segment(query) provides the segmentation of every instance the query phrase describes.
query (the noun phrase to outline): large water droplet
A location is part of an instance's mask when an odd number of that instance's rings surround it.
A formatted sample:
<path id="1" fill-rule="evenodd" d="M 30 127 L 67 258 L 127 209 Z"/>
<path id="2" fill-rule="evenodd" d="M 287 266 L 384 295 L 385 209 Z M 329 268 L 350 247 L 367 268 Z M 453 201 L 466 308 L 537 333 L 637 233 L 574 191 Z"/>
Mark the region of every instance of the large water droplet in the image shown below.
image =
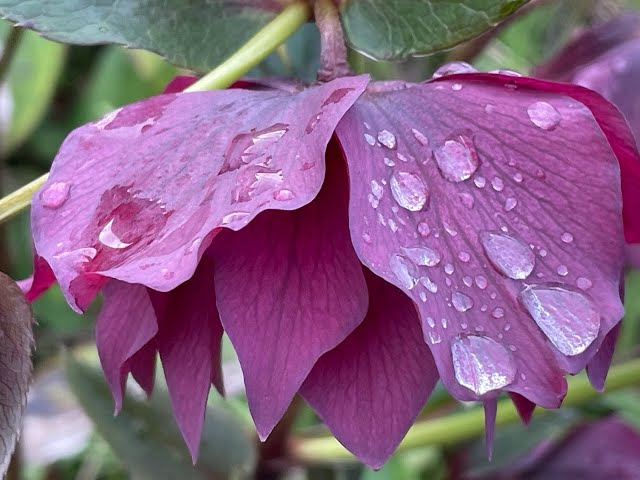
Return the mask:
<path id="1" fill-rule="evenodd" d="M 402 249 L 405 254 L 411 261 L 417 265 L 426 266 L 432 267 L 438 265 L 441 260 L 441 256 L 438 252 L 427 247 L 421 246 L 415 247 L 403 247 Z"/>
<path id="2" fill-rule="evenodd" d="M 484 232 L 480 235 L 480 239 L 486 254 L 492 264 L 499 272 L 508 277 L 514 279 L 525 279 L 532 273 L 535 263 L 535 255 L 528 246 L 519 240 L 508 235 L 497 233 Z"/>
<path id="3" fill-rule="evenodd" d="M 455 309 L 460 312 L 464 312 L 472 308 L 474 304 L 472 299 L 468 296 L 462 293 L 458 292 L 454 292 L 452 295 L 452 303 Z"/>
<path id="4" fill-rule="evenodd" d="M 524 289 L 520 295 L 520 300 L 536 323 L 557 349 L 563 354 L 569 356 L 577 355 L 585 351 L 597 337 L 600 327 L 600 314 L 590 299 L 583 294 L 560 286 L 552 285 L 536 285 Z"/>
<path id="5" fill-rule="evenodd" d="M 377 199 L 381 199 L 384 193 L 384 190 L 381 184 L 375 180 L 371 180 L 371 189 L 373 194 Z"/>
<path id="6" fill-rule="evenodd" d="M 512 383 L 516 374 L 516 367 L 510 352 L 502 345 L 487 337 L 472 335 L 457 337 L 452 343 L 451 347 L 455 376 L 459 384 L 469 389 L 478 395 L 483 395 L 489 392 L 503 388 Z"/>
<path id="7" fill-rule="evenodd" d="M 41 192 L 39 196 L 43 206 L 47 208 L 54 209 L 61 207 L 65 203 L 69 196 L 70 188 L 70 184 L 66 182 L 54 182 Z"/>
<path id="8" fill-rule="evenodd" d="M 561 118 L 560 114 L 553 106 L 546 102 L 539 101 L 532 104 L 527 108 L 528 115 L 533 124 L 542 129 L 548 131 L 554 130 L 560 122 Z"/>
<path id="9" fill-rule="evenodd" d="M 441 66 L 433 73 L 432 78 L 435 79 L 454 74 L 469 73 L 474 73 L 478 71 L 471 65 L 465 62 L 460 61 L 456 61 L 447 63 Z"/>
<path id="10" fill-rule="evenodd" d="M 469 179 L 477 169 L 479 165 L 479 159 L 472 140 L 468 135 L 459 135 L 451 139 L 446 141 L 443 146 L 435 151 L 435 158 L 440 171 L 443 177 L 448 180 L 454 182 L 460 182 Z"/>
<path id="11" fill-rule="evenodd" d="M 504 189 L 504 184 L 503 180 L 499 177 L 494 177 L 491 182 L 492 186 L 495 191 L 500 192 Z"/>
<path id="12" fill-rule="evenodd" d="M 412 173 L 404 172 L 397 172 L 391 177 L 390 184 L 392 194 L 394 198 L 400 206 L 410 211 L 421 211 L 425 206 L 429 197 L 429 192 L 427 187 L 420 177 Z"/>
<path id="13" fill-rule="evenodd" d="M 121 249 L 129 247 L 133 243 L 126 243 L 121 240 L 113 230 L 113 224 L 115 219 L 111 219 L 103 228 L 99 234 L 98 238 L 101 243 L 107 247 L 117 249 Z"/>
<path id="14" fill-rule="evenodd" d="M 402 286 L 408 289 L 413 289 L 417 283 L 417 277 L 418 277 L 415 265 L 406 258 L 401 255 L 394 254 L 390 257 L 389 264 L 391 270 L 400 282 Z"/>
<path id="15" fill-rule="evenodd" d="M 275 170 L 262 166 L 252 166 L 244 167 L 237 175 L 231 193 L 231 203 L 241 203 L 250 201 L 257 196 L 269 191 L 273 191 L 282 183 L 284 178 L 282 170 Z"/>
<path id="16" fill-rule="evenodd" d="M 226 150 L 223 157 L 223 163 L 219 173 L 221 174 L 236 170 L 242 166 L 253 162 L 268 155 L 276 144 L 285 134 L 290 125 L 278 123 L 262 130 L 245 133 L 240 134 L 234 137 Z"/>
<path id="17" fill-rule="evenodd" d="M 395 135 L 387 130 L 383 130 L 378 133 L 377 139 L 380 143 L 386 147 L 390 149 L 395 149 L 397 145 Z"/>

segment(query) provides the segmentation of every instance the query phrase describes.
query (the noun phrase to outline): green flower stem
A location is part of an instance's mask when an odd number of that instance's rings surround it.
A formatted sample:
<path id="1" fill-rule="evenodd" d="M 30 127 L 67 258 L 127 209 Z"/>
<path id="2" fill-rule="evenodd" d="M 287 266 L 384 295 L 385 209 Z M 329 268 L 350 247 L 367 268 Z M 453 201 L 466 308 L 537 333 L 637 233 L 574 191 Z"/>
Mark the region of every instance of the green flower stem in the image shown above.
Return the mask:
<path id="1" fill-rule="evenodd" d="M 276 49 L 303 24 L 308 20 L 311 10 L 307 2 L 296 2 L 286 7 L 283 11 L 224 62 L 184 91 L 190 92 L 220 89 L 227 87 L 264 59 L 267 55 Z M 48 173 L 0 199 L 0 224 L 29 206 L 33 195 L 46 181 Z"/>
<path id="2" fill-rule="evenodd" d="M 450 445 L 482 435 L 484 431 L 484 413 L 482 407 L 474 407 L 469 410 L 417 423 L 411 428 L 397 450 L 402 451 L 418 447 Z M 308 463 L 329 462 L 353 459 L 352 455 L 334 438 L 329 436 L 312 438 L 294 438 L 291 443 L 291 455 L 295 460 Z M 640 384 L 640 358 L 612 367 L 607 378 L 606 391 L 610 392 L 632 385 Z M 601 394 L 592 388 L 585 374 L 584 373 L 568 379 L 569 389 L 562 406 L 577 406 Z M 496 422 L 498 426 L 514 423 L 520 420 L 518 414 L 510 399 L 504 399 L 499 402 Z M 534 415 L 542 415 L 552 411 L 539 408 Z"/>
<path id="3" fill-rule="evenodd" d="M 30 206 L 32 195 L 44 184 L 48 177 L 47 173 L 6 196 L 0 199 L 0 224 Z"/>
<path id="4" fill-rule="evenodd" d="M 305 2 L 297 2 L 286 7 L 283 11 L 224 62 L 185 90 L 187 92 L 191 92 L 226 88 L 260 62 L 276 49 L 300 27 L 308 20 L 310 13 L 309 5 Z"/>

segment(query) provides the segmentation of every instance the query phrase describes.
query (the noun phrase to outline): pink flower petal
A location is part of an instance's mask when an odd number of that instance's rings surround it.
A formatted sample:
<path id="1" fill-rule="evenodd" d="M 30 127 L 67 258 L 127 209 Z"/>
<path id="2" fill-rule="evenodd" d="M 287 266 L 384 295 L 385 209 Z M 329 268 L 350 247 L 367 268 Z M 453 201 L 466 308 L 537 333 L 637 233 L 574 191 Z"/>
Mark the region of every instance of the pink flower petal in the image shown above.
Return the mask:
<path id="1" fill-rule="evenodd" d="M 361 325 L 349 335 L 345 341 L 321 357 L 302 386 L 301 394 L 317 412 L 340 442 L 370 467 L 379 469 L 393 452 L 426 402 L 438 379 L 438 374 L 429 349 L 422 340 L 419 319 L 414 305 L 402 292 L 383 280 L 367 271 L 366 275 L 370 301 L 368 313 Z"/>
<path id="2" fill-rule="evenodd" d="M 33 302 L 35 300 L 55 283 L 55 277 L 53 272 L 45 260 L 41 257 L 37 255 L 34 255 L 34 273 L 32 276 L 17 282 L 18 285 L 29 302 Z"/>
<path id="3" fill-rule="evenodd" d="M 205 254 L 192 278 L 169 293 L 150 292 L 151 299 L 158 316 L 159 330 L 156 340 L 176 420 L 191 453 L 194 463 L 197 457 L 209 390 L 213 379 L 217 390 L 223 391 L 220 361 L 222 330 L 217 311 L 213 280 L 214 269 L 212 259 Z"/>
<path id="4" fill-rule="evenodd" d="M 152 395 L 155 379 L 155 373 L 157 348 L 155 338 L 146 344 L 127 361 L 127 366 L 131 374 L 138 384 L 144 390 L 148 397 Z"/>
<path id="5" fill-rule="evenodd" d="M 497 411 L 497 398 L 492 398 L 484 401 L 483 402 L 485 417 L 485 446 L 488 459 L 491 460 L 493 452 L 493 442 L 495 431 L 495 427 Z"/>
<path id="6" fill-rule="evenodd" d="M 621 323 L 619 323 L 609 332 L 603 341 L 598 351 L 587 365 L 586 370 L 589 379 L 593 387 L 600 391 L 604 391 L 606 377 L 614 354 L 615 346 L 619 333 Z"/>
<path id="7" fill-rule="evenodd" d="M 536 406 L 536 404 L 519 394 L 513 392 L 509 392 L 509 395 L 513 403 L 517 410 L 522 421 L 526 426 L 530 421 Z"/>
<path id="8" fill-rule="evenodd" d="M 623 242 L 618 159 L 638 160 L 629 143 L 630 135 L 615 109 L 587 89 L 501 75 L 473 74 L 451 76 L 416 87 L 400 84 L 373 86 L 344 117 L 336 130 L 348 161 L 351 185 L 350 224 L 352 238 L 360 259 L 379 275 L 403 289 L 418 305 L 425 335 L 447 388 L 458 398 L 468 400 L 495 396 L 499 390 L 513 391 L 538 404 L 557 408 L 567 388 L 560 369 L 574 373 L 583 368 L 624 313 L 618 294 Z M 604 115 L 623 130 L 601 130 Z M 582 99 L 589 108 L 569 96 Z"/>
<path id="9" fill-rule="evenodd" d="M 154 310 L 145 287 L 112 280 L 107 283 L 104 288 L 104 303 L 96 324 L 96 340 L 98 352 L 104 373 L 114 398 L 116 413 L 121 409 L 126 378 L 130 370 L 130 361 L 157 333 L 158 327 Z"/>
<path id="10" fill-rule="evenodd" d="M 265 212 L 239 232 L 225 231 L 218 235 L 211 247 L 215 258 L 216 278 L 216 294 L 221 321 L 238 354 L 244 375 L 249 406 L 260 437 L 265 439 L 279 420 L 319 357 L 339 344 L 365 317 L 368 299 L 362 269 L 350 241 L 347 222 L 348 183 L 340 154 L 334 146 L 328 154 L 329 171 L 322 190 L 315 201 L 300 210 L 289 212 Z"/>
<path id="11" fill-rule="evenodd" d="M 299 92 L 231 90 L 161 95 L 127 106 L 108 115 L 100 121 L 80 127 L 67 138 L 54 162 L 49 179 L 33 200 L 32 221 L 36 250 L 51 266 L 69 303 L 78 310 L 84 309 L 109 277 L 167 292 L 191 277 L 206 246 L 203 241 L 220 228 L 241 229 L 259 212 L 270 209 L 293 210 L 309 203 L 319 192 L 324 176 L 324 151 L 337 122 L 360 94 L 367 83 L 367 77 L 344 78 Z"/>

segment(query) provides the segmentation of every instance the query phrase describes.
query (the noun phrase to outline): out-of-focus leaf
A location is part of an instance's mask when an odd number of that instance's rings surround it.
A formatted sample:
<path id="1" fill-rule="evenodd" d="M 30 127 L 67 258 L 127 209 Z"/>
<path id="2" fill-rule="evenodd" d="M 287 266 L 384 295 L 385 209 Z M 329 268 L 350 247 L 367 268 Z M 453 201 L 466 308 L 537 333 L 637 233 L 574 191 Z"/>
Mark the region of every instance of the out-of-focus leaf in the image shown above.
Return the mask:
<path id="1" fill-rule="evenodd" d="M 125 1 L 65 0 L 46 1 L 38 0 L 0 0 L 0 15 L 23 26 L 36 30 L 46 37 L 60 42 L 87 45 L 113 43 L 160 53 L 172 63 L 199 71 L 206 71 L 221 62 L 273 18 L 288 0 L 192 0 L 183 2 L 172 0 L 129 0 Z"/>
<path id="2" fill-rule="evenodd" d="M 478 35 L 492 27 L 523 5 L 528 0 L 465 0 L 453 1 L 431 0 L 343 0 L 340 7 L 342 22 L 349 42 L 352 47 L 370 57 L 382 60 L 400 60 L 412 55 L 422 55 L 449 48 L 463 41 Z"/>
<path id="3" fill-rule="evenodd" d="M 0 153 L 5 155 L 20 145 L 37 125 L 48 108 L 64 63 L 65 51 L 65 46 L 40 38 L 36 33 L 24 31 L 9 68 L 6 81 L 0 88 Z M 11 28 L 7 22 L 0 22 L 0 36 L 6 38 Z"/>
<path id="4" fill-rule="evenodd" d="M 27 396 L 27 392 L 32 372 L 31 351 L 33 343 L 32 330 L 32 315 L 30 307 L 19 288 L 9 277 L 0 272 L 0 477 L 4 477 L 20 431 Z"/>
<path id="5" fill-rule="evenodd" d="M 112 397 L 100 372 L 75 360 L 69 354 L 66 369 L 71 388 L 86 412 L 128 470 L 136 479 L 171 480 L 186 478 L 198 480 L 222 478 L 245 478 L 252 472 L 256 457 L 252 442 L 239 425 L 223 408 L 209 407 L 202 440 L 200 459 L 196 467 L 192 466 L 189 454 L 172 417 L 169 399 L 164 391 L 156 391 L 150 401 L 138 401 L 127 395 L 121 413 L 114 419 Z"/>
<path id="6" fill-rule="evenodd" d="M 640 403 L 638 401 L 639 390 L 634 389 L 632 390 L 626 390 L 609 393 L 601 398 L 599 403 L 617 412 L 617 414 L 629 423 L 639 429 L 640 429 Z"/>
<path id="7" fill-rule="evenodd" d="M 178 69 L 164 60 L 157 54 L 144 50 L 125 50 L 132 62 L 135 70 L 139 77 L 149 85 L 154 94 L 162 92 L 165 87 L 178 73 Z"/>
<path id="8" fill-rule="evenodd" d="M 621 331 L 616 348 L 616 354 L 621 354 L 628 353 L 635 350 L 640 343 L 640 295 L 637 293 L 640 292 L 640 271 L 632 271 L 627 274 L 625 281 L 625 290 L 626 292 L 624 301 L 625 305 L 625 316 L 622 323 Z"/>

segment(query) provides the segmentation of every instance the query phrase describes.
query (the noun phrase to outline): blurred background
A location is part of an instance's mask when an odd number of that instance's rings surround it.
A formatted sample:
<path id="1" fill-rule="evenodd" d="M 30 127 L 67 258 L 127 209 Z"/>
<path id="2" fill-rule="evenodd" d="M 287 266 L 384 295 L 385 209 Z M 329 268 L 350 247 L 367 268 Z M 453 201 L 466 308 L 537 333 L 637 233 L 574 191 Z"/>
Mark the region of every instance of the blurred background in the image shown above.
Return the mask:
<path id="1" fill-rule="evenodd" d="M 577 424 L 614 414 L 631 428 L 640 427 L 640 395 L 635 387 L 603 395 L 588 404 L 535 416 L 528 428 L 515 424 L 497 428 L 493 461 L 488 463 L 481 438 L 444 448 L 418 448 L 397 453 L 381 471 L 373 472 L 352 461 L 321 465 L 292 464 L 282 457 L 282 439 L 261 446 L 256 441 L 244 397 L 242 375 L 231 345 L 225 339 L 224 370 L 229 399 L 224 402 L 212 391 L 199 465 L 194 469 L 172 418 L 160 371 L 153 399 L 147 403 L 138 387 L 129 384 L 129 400 L 119 417 L 114 420 L 112 401 L 101 374 L 92 337 L 98 304 L 82 317 L 72 312 L 55 286 L 34 303 L 36 330 L 35 375 L 24 424 L 24 429 L 8 478 L 30 480 L 59 479 L 81 480 L 138 478 L 161 479 L 192 478 L 375 479 L 530 478 L 515 472 L 524 459 L 531 459 L 532 449 L 564 439 Z M 47 172 L 60 144 L 71 130 L 124 104 L 160 93 L 173 76 L 183 73 L 153 54 L 114 46 L 70 47 L 47 41 L 31 31 L 11 29 L 8 23 L 0 22 L 0 186 L 0 196 Z M 368 72 L 380 79 L 426 80 L 442 62 L 465 60 L 480 70 L 511 69 L 527 75 L 554 55 L 582 29 L 613 19 L 626 9 L 640 9 L 640 1 L 549 0 L 531 2 L 511 19 L 481 37 L 444 53 L 396 64 L 376 62 L 350 51 L 350 61 L 355 72 Z M 320 42 L 314 25 L 308 24 L 254 71 L 252 75 L 287 75 L 311 82 L 315 77 Z M 0 269 L 18 280 L 29 276 L 32 268 L 29 211 L 0 226 Z M 620 362 L 640 354 L 640 272 L 628 270 L 626 280 L 626 315 L 614 362 Z M 471 408 L 453 400 L 439 387 L 422 415 L 433 417 Z M 302 436 L 325 432 L 312 410 L 300 404 L 293 425 L 293 434 Z M 631 93 L 640 97 L 640 87 Z"/>

